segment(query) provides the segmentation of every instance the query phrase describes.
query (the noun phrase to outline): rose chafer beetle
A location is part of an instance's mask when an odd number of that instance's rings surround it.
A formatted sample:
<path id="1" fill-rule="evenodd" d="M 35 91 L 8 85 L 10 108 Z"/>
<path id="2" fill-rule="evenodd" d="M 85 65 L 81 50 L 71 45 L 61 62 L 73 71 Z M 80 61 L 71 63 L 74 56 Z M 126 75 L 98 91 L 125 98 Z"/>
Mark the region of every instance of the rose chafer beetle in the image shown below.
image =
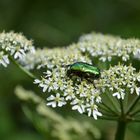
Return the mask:
<path id="1" fill-rule="evenodd" d="M 70 65 L 68 65 L 67 74 L 69 76 L 79 76 L 79 77 L 87 79 L 89 81 L 91 81 L 91 79 L 94 80 L 94 79 L 98 79 L 100 76 L 100 71 L 97 67 L 87 63 L 83 62 L 76 62 Z"/>

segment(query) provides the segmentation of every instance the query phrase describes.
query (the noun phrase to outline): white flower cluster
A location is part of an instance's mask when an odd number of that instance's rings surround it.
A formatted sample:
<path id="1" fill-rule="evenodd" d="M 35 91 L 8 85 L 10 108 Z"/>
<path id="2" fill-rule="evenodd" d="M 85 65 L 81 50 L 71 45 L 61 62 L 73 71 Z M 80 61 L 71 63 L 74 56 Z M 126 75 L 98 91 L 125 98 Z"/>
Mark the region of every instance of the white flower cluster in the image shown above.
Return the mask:
<path id="1" fill-rule="evenodd" d="M 2 32 L 1 34 L 0 32 L 0 64 L 1 64 L 6 67 L 9 63 L 10 62 L 9 59 L 9 55 L 13 57 L 14 59 L 19 60 L 24 58 L 27 52 L 32 52 L 32 54 L 35 50 L 32 44 L 32 41 L 27 40 L 22 34 L 17 34 L 13 32 L 9 32 L 9 33 Z"/>
<path id="2" fill-rule="evenodd" d="M 140 72 L 138 73 L 136 73 L 136 69 L 130 65 L 131 66 L 120 65 L 120 64 L 113 67 L 109 67 L 111 68 L 108 70 L 103 71 L 101 75 L 101 78 L 99 82 L 100 84 L 101 89 L 102 87 L 103 92 L 105 92 L 109 90 L 109 93 L 112 93 L 112 95 L 117 97 L 119 99 L 124 99 L 125 95 L 131 93 L 129 94 L 137 93 L 135 94 L 139 96 L 140 94 Z"/>
<path id="3" fill-rule="evenodd" d="M 98 115 L 99 116 L 103 116 L 102 115 L 98 110 L 98 104 L 101 103 L 100 91 L 94 87 L 93 83 L 89 83 L 88 81 L 84 80 L 79 77 L 68 77 L 67 74 L 67 65 L 71 64 L 78 61 L 86 62 L 91 63 L 89 59 L 85 57 L 84 57 L 77 51 L 73 49 L 63 48 L 56 48 L 54 49 L 46 49 L 46 53 L 44 57 L 46 61 L 42 59 L 39 60 L 43 61 L 41 60 L 45 61 L 36 66 L 39 67 L 46 67 L 46 72 L 44 72 L 44 74 L 41 79 L 35 79 L 34 83 L 40 85 L 38 86 L 42 88 L 43 92 L 48 92 L 51 94 L 47 99 L 47 105 L 54 107 L 60 107 L 68 103 L 71 105 L 73 110 L 78 110 L 78 112 L 83 113 L 87 113 L 89 117 L 90 116 L 93 116 L 96 120 Z M 40 54 L 42 58 L 42 54 L 40 53 Z M 39 52 L 41 52 L 40 49 Z"/>
<path id="4" fill-rule="evenodd" d="M 122 61 L 127 61 L 132 58 L 130 57 L 135 57 L 139 59 L 140 59 L 140 40 L 138 39 L 123 39 L 119 37 L 115 37 L 110 35 L 105 35 L 98 33 L 90 33 L 92 34 L 83 35 L 80 39 L 78 45 L 77 45 L 80 50 L 82 53 L 86 53 L 90 55 L 92 57 L 96 57 L 100 60 L 104 62 L 107 61 L 111 61 L 111 59 L 117 57 L 121 58 Z"/>
<path id="5" fill-rule="evenodd" d="M 47 102 L 47 106 L 58 107 L 62 107 L 68 103 L 72 106 L 72 110 L 76 110 L 80 113 L 84 113 L 94 117 L 96 120 L 98 116 L 102 116 L 102 114 L 98 108 L 101 103 L 101 96 L 103 92 L 109 94 L 108 91 L 114 96 L 118 99 L 124 99 L 126 94 L 131 93 L 131 94 L 136 93 L 139 97 L 140 93 L 140 72 L 136 74 L 136 70 L 131 65 L 129 66 L 119 64 L 119 65 L 112 67 L 108 70 L 101 70 L 101 78 L 97 79 L 92 82 L 92 78 L 90 82 L 84 78 L 74 75 L 70 77 L 67 73 L 68 66 L 76 62 L 85 62 L 92 65 L 92 61 L 97 60 L 99 62 L 98 60 L 102 60 L 99 64 L 100 67 L 105 60 L 110 61 L 115 58 L 120 58 L 121 62 L 130 60 L 134 57 L 140 59 L 140 40 L 136 39 L 122 39 L 119 37 L 115 37 L 108 35 L 97 34 L 93 33 L 88 35 L 82 36 L 77 44 L 73 44 L 67 47 L 50 49 L 46 48 L 41 50 L 41 49 L 36 50 L 34 54 L 32 53 L 34 49 L 31 42 L 27 40 L 23 35 L 12 33 L 0 33 L 0 64 L 6 67 L 9 62 L 9 55 L 13 56 L 14 59 L 18 59 L 21 64 L 26 68 L 30 70 L 38 70 L 38 72 L 41 72 L 41 78 L 35 79 L 34 83 L 41 87 L 43 91 L 48 93 Z"/>
<path id="6" fill-rule="evenodd" d="M 91 63 L 91 61 L 87 56 L 83 57 L 79 51 L 77 49 L 76 45 L 74 44 L 69 47 L 63 48 L 59 48 L 47 49 L 49 48 L 42 49 L 38 49 L 34 54 L 28 53 L 25 58 L 21 60 L 21 64 L 26 67 L 24 68 L 31 69 L 39 69 L 44 68 L 51 69 L 57 66 L 64 67 L 67 65 L 71 64 L 75 62 L 80 61 L 84 62 Z"/>

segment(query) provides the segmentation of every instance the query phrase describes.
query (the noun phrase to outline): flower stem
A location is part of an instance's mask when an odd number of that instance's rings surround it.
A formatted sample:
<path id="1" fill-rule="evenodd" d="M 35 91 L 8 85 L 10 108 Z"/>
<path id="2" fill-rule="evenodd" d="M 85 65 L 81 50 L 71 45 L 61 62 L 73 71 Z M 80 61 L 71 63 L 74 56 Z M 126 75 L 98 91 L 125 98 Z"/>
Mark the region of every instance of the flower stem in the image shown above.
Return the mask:
<path id="1" fill-rule="evenodd" d="M 123 102 L 121 98 L 120 101 L 121 114 L 122 118 L 124 115 L 124 111 Z"/>
<path id="2" fill-rule="evenodd" d="M 13 59 L 13 58 L 6 50 L 2 49 L 5 53 L 6 54 L 7 54 L 10 60 L 23 72 L 27 75 L 28 75 L 28 78 L 29 76 L 32 80 L 36 79 L 36 76 L 31 73 L 31 72 L 27 70 L 16 62 L 17 61 Z"/>
<path id="3" fill-rule="evenodd" d="M 101 116 L 103 117 L 99 117 L 98 119 L 103 120 L 113 121 L 117 121 L 118 118 L 113 117 Z"/>
<path id="4" fill-rule="evenodd" d="M 108 98 L 115 110 L 115 112 L 119 112 L 118 106 L 117 105 L 111 96 L 106 92 L 105 93 L 107 98 Z"/>
<path id="5" fill-rule="evenodd" d="M 103 102 L 102 103 L 102 104 L 107 110 L 111 112 L 115 115 L 117 116 L 119 115 L 106 104 Z"/>
<path id="6" fill-rule="evenodd" d="M 117 129 L 115 137 L 115 140 L 124 140 L 126 127 L 126 122 L 123 120 L 119 120 L 118 122 Z"/>
<path id="7" fill-rule="evenodd" d="M 133 122 L 140 122 L 140 119 L 133 119 Z"/>
<path id="8" fill-rule="evenodd" d="M 27 75 L 29 76 L 27 77 L 29 77 L 33 80 L 36 78 L 33 74 L 20 65 L 10 56 L 9 55 L 10 60 L 23 72 Z"/>
<path id="9" fill-rule="evenodd" d="M 139 96 L 137 97 L 136 97 L 130 105 L 126 113 L 126 115 L 130 113 L 138 102 L 140 98 L 140 96 Z"/>
<path id="10" fill-rule="evenodd" d="M 134 116 L 139 114 L 140 113 L 140 109 L 138 109 L 138 110 L 130 114 L 130 116 Z"/>

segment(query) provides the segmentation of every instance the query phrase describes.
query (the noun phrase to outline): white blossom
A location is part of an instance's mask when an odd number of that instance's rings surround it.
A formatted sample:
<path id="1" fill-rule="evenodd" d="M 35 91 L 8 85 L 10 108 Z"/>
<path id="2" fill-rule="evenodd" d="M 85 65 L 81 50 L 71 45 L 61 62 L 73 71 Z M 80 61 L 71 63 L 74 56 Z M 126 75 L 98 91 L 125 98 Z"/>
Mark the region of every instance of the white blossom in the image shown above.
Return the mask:
<path id="1" fill-rule="evenodd" d="M 34 46 L 32 45 L 32 41 L 26 39 L 22 34 L 18 34 L 13 32 L 9 32 L 9 33 L 2 32 L 1 34 L 0 32 L 0 52 L 1 50 L 4 51 L 4 56 L 7 56 L 3 58 L 5 59 L 3 60 L 7 63 L 4 63 L 4 66 L 8 66 L 6 65 L 10 63 L 9 62 L 7 58 L 8 55 L 9 57 L 9 55 L 13 57 L 16 60 L 20 61 L 21 59 L 25 59 L 24 58 L 28 52 L 33 53 L 35 52 Z"/>
<path id="2" fill-rule="evenodd" d="M 0 65 L 1 63 L 4 67 L 8 67 L 6 66 L 9 64 L 9 60 L 8 55 L 4 55 L 4 52 L 0 52 Z"/>
<path id="3" fill-rule="evenodd" d="M 61 107 L 66 104 L 65 99 L 64 101 L 64 97 L 60 97 L 60 94 L 58 93 L 57 92 L 56 96 L 52 95 L 51 96 L 47 98 L 48 103 L 46 104 L 49 106 L 56 107 L 58 107 L 56 106 Z"/>
<path id="4" fill-rule="evenodd" d="M 76 99 L 72 101 L 71 104 L 72 106 L 73 104 L 72 110 L 78 110 L 78 112 L 82 114 L 84 111 L 85 113 L 85 108 L 84 101 L 77 99 Z"/>
<path id="5" fill-rule="evenodd" d="M 29 52 L 23 60 L 22 63 L 26 68 L 30 69 L 36 69 L 42 72 L 41 78 L 36 79 L 35 84 L 42 88 L 43 92 L 46 92 L 49 96 L 47 99 L 47 105 L 54 107 L 65 105 L 65 102 L 70 104 L 72 110 L 76 110 L 80 113 L 84 113 L 96 119 L 100 116 L 102 116 L 102 112 L 98 109 L 99 105 L 102 104 L 102 95 L 107 94 L 111 94 L 113 98 L 120 100 L 120 99 L 124 100 L 127 94 L 134 94 L 139 95 L 140 93 L 139 85 L 140 79 L 140 73 L 135 71 L 137 70 L 131 65 L 123 65 L 138 54 L 140 47 L 140 41 L 137 39 L 123 39 L 119 37 L 115 37 L 110 35 L 105 35 L 93 33 L 86 36 L 86 35 L 81 37 L 78 43 L 73 44 L 67 47 L 59 48 L 47 49 L 49 48 L 42 49 L 38 49 L 33 55 Z M 98 63 L 96 64 L 102 67 L 106 62 L 112 64 L 112 60 L 120 60 L 120 63 L 118 65 L 107 67 L 107 69 L 101 69 L 101 74 L 100 78 L 96 80 L 92 78 L 88 81 L 88 79 L 76 75 L 68 76 L 67 73 L 68 66 L 76 62 L 80 62 L 80 61 L 92 64 L 94 61 Z"/>
<path id="6" fill-rule="evenodd" d="M 97 107 L 94 103 L 93 101 L 89 104 L 87 104 L 88 117 L 89 116 L 93 116 L 95 120 L 97 120 L 97 116 L 102 116 L 102 113 L 98 111 Z"/>
<path id="7" fill-rule="evenodd" d="M 107 61 L 111 61 L 113 57 L 117 57 L 121 58 L 121 60 L 125 62 L 129 60 L 130 60 L 131 56 L 132 57 L 139 59 L 140 59 L 140 40 L 138 39 L 122 39 L 122 38 L 109 35 L 105 35 L 98 33 L 94 33 L 94 32 L 89 34 L 81 36 L 77 45 L 77 46 L 81 52 L 82 52 L 89 55 L 94 58 L 94 57 L 98 57 L 99 59 L 100 60 L 104 62 Z"/>
<path id="8" fill-rule="evenodd" d="M 139 95 L 140 95 L 140 87 L 136 87 L 136 94 Z"/>
<path id="9" fill-rule="evenodd" d="M 43 92 L 45 92 L 47 90 L 48 86 L 47 81 L 46 82 L 44 78 L 41 79 L 43 80 L 36 79 L 34 80 L 34 84 L 38 84 L 39 86 L 39 87 L 43 88 Z"/>
<path id="10" fill-rule="evenodd" d="M 106 90 L 110 89 L 109 90 L 111 94 L 112 93 L 113 96 L 118 98 L 119 99 L 124 99 L 126 94 L 131 94 L 136 93 L 138 96 L 140 93 L 140 89 L 138 85 L 139 81 L 139 77 L 138 77 L 140 73 L 136 73 L 136 69 L 130 65 L 131 66 L 120 65 L 120 64 L 110 68 L 109 70 L 104 70 L 106 71 L 102 72 L 100 82 L 98 83 L 103 83 L 100 85 L 98 85 Z"/>

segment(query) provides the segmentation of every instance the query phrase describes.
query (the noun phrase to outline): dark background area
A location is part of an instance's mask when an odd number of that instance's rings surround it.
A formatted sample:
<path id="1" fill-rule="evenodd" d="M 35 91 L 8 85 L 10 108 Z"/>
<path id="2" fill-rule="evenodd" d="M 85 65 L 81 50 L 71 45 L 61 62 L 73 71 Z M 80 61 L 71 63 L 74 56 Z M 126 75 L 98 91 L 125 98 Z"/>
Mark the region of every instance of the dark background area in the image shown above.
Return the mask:
<path id="1" fill-rule="evenodd" d="M 29 39 L 33 39 L 36 47 L 46 47 L 65 46 L 72 43 L 77 41 L 80 35 L 93 31 L 112 34 L 117 35 L 124 37 L 140 37 L 140 0 L 75 0 L 0 0 L 0 32 L 4 31 L 8 32 L 12 30 L 16 32 L 21 32 Z M 28 121 L 22 112 L 20 106 L 19 100 L 15 97 L 14 92 L 14 87 L 18 84 L 26 83 L 27 86 L 30 82 L 24 74 L 23 74 L 16 68 L 12 65 L 7 69 L 0 67 L 0 139 L 3 140 L 29 140 L 33 139 L 36 140 L 41 139 L 41 136 L 35 131 L 33 127 Z M 131 129 L 134 136 L 137 136 L 139 132 L 135 124 Z"/>

